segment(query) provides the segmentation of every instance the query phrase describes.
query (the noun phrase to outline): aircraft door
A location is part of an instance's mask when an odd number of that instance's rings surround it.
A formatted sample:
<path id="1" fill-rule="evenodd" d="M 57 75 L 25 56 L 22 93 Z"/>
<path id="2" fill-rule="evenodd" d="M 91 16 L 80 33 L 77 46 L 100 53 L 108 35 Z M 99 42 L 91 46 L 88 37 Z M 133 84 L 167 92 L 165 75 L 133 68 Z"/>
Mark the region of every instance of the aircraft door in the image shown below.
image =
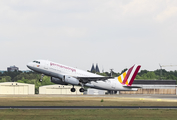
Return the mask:
<path id="1" fill-rule="evenodd" d="M 49 67 L 49 62 L 47 60 L 44 66 L 44 69 L 48 69 Z"/>

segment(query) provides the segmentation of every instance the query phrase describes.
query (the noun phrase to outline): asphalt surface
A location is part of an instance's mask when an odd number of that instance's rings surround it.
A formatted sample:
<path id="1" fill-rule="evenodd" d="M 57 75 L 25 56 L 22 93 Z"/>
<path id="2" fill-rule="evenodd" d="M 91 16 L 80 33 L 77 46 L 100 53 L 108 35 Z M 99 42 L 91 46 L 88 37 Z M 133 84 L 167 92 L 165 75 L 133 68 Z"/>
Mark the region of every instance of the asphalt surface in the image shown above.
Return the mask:
<path id="1" fill-rule="evenodd" d="M 39 98 L 43 97 L 41 98 L 50 97 L 58 98 L 61 97 L 89 97 L 87 98 L 92 97 L 103 97 L 107 98 L 105 97 L 121 98 L 147 98 L 162 99 L 170 99 L 177 100 L 177 95 L 159 95 L 155 94 L 157 95 L 151 94 L 127 94 L 111 95 L 57 95 L 59 94 L 47 95 L 48 94 L 44 95 L 36 94 L 34 95 L 0 95 L 0 99 L 2 97 L 10 98 L 17 97 L 19 98 L 24 97 Z"/>
<path id="2" fill-rule="evenodd" d="M 130 94 L 132 95 L 129 94 L 125 95 L 127 94 L 122 94 L 120 95 L 119 96 L 119 97 L 123 97 L 132 98 L 149 98 L 162 99 L 171 99 L 175 100 L 176 99 L 177 101 L 177 95 L 165 95 L 151 94 L 153 95 L 149 94 Z"/>
<path id="3" fill-rule="evenodd" d="M 0 106 L 0 109 L 177 109 L 177 106 Z"/>

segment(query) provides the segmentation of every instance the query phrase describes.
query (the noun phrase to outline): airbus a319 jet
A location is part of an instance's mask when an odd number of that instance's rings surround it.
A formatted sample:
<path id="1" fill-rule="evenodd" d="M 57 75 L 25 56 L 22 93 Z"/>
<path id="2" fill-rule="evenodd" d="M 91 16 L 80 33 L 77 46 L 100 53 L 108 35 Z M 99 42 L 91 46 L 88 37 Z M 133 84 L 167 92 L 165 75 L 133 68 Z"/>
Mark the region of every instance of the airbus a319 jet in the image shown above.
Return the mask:
<path id="1" fill-rule="evenodd" d="M 30 69 L 36 72 L 41 73 L 41 79 L 39 79 L 42 83 L 42 79 L 44 75 L 50 76 L 51 78 L 51 82 L 55 83 L 56 84 L 66 85 L 70 84 L 74 86 L 71 89 L 71 92 L 75 92 L 75 87 L 74 89 L 75 84 L 77 86 L 81 86 L 80 90 L 78 91 L 83 92 L 84 92 L 84 86 L 104 90 L 123 91 L 128 91 L 137 90 L 138 86 L 132 86 L 132 84 L 141 66 L 136 64 L 119 76 L 114 78 L 115 77 L 106 77 L 96 74 L 85 71 L 72 67 L 71 67 L 61 64 L 46 60 L 35 60 L 35 61 L 28 63 L 27 66 Z"/>

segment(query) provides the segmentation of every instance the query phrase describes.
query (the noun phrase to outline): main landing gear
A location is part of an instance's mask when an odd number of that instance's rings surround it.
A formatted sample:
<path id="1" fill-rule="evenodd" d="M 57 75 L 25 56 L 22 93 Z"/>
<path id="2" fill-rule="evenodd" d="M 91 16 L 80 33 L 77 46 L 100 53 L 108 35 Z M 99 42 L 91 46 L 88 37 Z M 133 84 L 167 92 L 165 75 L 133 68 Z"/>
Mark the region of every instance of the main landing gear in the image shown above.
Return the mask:
<path id="1" fill-rule="evenodd" d="M 74 84 L 72 89 L 71 87 L 71 92 L 75 92 L 77 90 L 74 88 Z M 84 92 L 85 91 L 84 88 L 80 88 L 79 90 L 80 92 Z"/>
<path id="2" fill-rule="evenodd" d="M 71 88 L 71 92 L 75 92 L 75 88 Z"/>
<path id="3" fill-rule="evenodd" d="M 84 92 L 84 88 L 80 88 L 79 90 L 80 92 Z"/>
<path id="4" fill-rule="evenodd" d="M 84 84 L 82 83 L 80 83 L 81 87 L 79 90 L 80 92 L 84 92 Z"/>
<path id="5" fill-rule="evenodd" d="M 40 77 L 39 82 L 42 82 L 42 80 L 44 76 L 44 74 L 41 74 L 41 79 Z"/>
<path id="6" fill-rule="evenodd" d="M 72 89 L 71 87 L 71 92 L 75 92 L 76 91 L 74 87 L 74 84 Z"/>

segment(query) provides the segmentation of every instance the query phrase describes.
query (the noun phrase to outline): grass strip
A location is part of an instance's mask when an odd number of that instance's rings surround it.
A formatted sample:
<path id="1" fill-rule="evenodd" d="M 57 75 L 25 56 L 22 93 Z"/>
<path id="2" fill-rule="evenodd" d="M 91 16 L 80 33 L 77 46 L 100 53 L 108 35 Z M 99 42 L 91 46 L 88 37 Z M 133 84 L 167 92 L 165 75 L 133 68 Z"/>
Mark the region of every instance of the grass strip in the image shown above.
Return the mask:
<path id="1" fill-rule="evenodd" d="M 119 119 L 124 120 L 135 120 L 140 119 L 147 120 L 151 119 L 152 120 L 164 120 L 168 119 L 172 120 L 176 120 L 177 116 L 177 110 L 171 109 L 151 109 L 153 110 L 147 109 L 81 109 L 73 109 L 65 110 L 67 109 L 59 110 L 29 110 L 13 109 L 9 109 L 7 110 L 0 110 L 0 120 L 7 119 L 12 120 L 10 119 L 17 120 L 41 120 L 59 120 L 57 119 L 64 120 L 91 120 L 89 119 L 96 120 L 115 120 Z"/>

